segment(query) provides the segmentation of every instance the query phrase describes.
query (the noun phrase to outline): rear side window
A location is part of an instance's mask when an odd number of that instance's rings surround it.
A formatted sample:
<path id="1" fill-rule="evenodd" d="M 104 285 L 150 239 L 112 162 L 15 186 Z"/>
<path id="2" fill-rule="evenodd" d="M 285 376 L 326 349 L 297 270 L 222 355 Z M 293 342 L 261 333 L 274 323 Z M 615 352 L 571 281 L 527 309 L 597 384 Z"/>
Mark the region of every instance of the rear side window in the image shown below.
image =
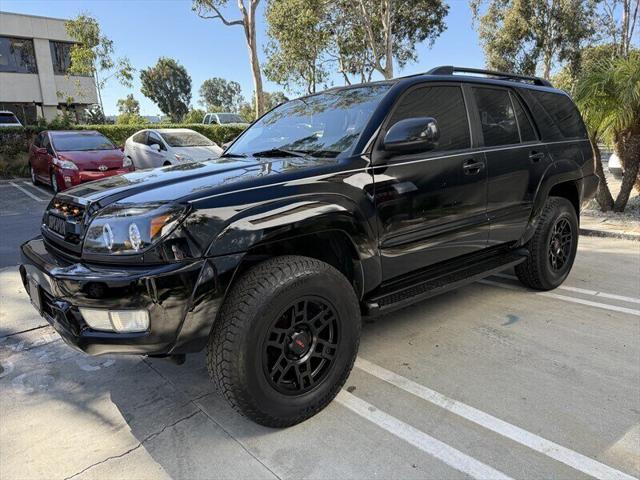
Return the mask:
<path id="1" fill-rule="evenodd" d="M 470 133 L 467 115 L 461 88 L 456 86 L 435 86 L 433 87 L 421 87 L 411 91 L 402 98 L 391 116 L 389 127 L 400 120 L 415 117 L 432 117 L 437 121 L 440 133 L 438 145 L 433 151 L 443 151 L 470 148 Z"/>
<path id="2" fill-rule="evenodd" d="M 0 124 L 19 124 L 19 122 L 16 116 L 12 113 L 6 113 L 2 112 L 4 113 L 0 113 Z"/>
<path id="3" fill-rule="evenodd" d="M 517 119 L 520 131 L 521 140 L 522 142 L 537 141 L 537 136 L 535 130 L 528 115 L 524 109 L 519 99 L 514 95 L 512 95 L 513 104 L 515 109 Z"/>
<path id="4" fill-rule="evenodd" d="M 574 104 L 567 95 L 560 93 L 547 92 L 527 89 L 522 89 L 522 92 L 533 114 L 544 140 L 549 141 L 558 141 L 568 139 L 583 138 L 587 138 L 587 134 L 578 111 Z"/>
<path id="5" fill-rule="evenodd" d="M 146 139 L 147 133 L 146 131 L 142 131 L 135 134 L 132 138 L 132 139 L 134 142 L 143 144 L 146 143 Z"/>
<path id="6" fill-rule="evenodd" d="M 474 95 L 479 114 L 484 141 L 484 146 L 499 146 L 519 143 L 520 139 L 514 111 L 508 91 L 488 88 L 473 88 Z"/>

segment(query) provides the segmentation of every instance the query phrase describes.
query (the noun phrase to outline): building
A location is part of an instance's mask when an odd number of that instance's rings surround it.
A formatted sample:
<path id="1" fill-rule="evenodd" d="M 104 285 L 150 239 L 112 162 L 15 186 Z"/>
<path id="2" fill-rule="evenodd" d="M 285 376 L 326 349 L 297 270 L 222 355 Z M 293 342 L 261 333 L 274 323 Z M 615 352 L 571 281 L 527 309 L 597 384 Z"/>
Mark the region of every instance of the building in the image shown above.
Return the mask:
<path id="1" fill-rule="evenodd" d="M 36 122 L 37 118 L 43 117 L 48 121 L 52 120 L 64 109 L 80 112 L 89 105 L 97 103 L 97 94 L 93 78 L 85 76 L 71 76 L 66 73 L 70 63 L 70 52 L 73 41 L 66 32 L 64 19 L 0 12 L 0 110 L 10 110 L 16 114 L 23 124 L 31 124 Z"/>

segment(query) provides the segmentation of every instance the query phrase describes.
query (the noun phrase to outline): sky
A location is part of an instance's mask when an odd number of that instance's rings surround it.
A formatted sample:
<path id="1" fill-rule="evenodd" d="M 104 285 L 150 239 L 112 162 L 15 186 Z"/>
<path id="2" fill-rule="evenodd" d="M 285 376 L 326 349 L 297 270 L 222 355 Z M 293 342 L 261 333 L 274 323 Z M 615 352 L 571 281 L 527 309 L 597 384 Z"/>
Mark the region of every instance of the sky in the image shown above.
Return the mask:
<path id="1" fill-rule="evenodd" d="M 104 110 L 107 115 L 117 115 L 116 101 L 130 93 L 139 101 L 142 115 L 157 115 L 161 112 L 154 103 L 140 93 L 139 71 L 155 64 L 160 56 L 172 57 L 185 66 L 192 79 L 192 105 L 198 108 L 198 91 L 203 81 L 212 77 L 221 77 L 239 82 L 245 99 L 251 98 L 252 80 L 246 44 L 241 26 L 224 26 L 219 20 L 203 20 L 191 11 L 191 0 L 0 0 L 0 7 L 2 11 L 71 19 L 81 13 L 88 13 L 99 21 L 104 35 L 113 40 L 117 56 L 127 56 L 137 70 L 133 88 L 124 87 L 112 78 L 103 91 Z M 423 72 L 439 65 L 457 65 L 469 67 L 483 67 L 484 58 L 472 20 L 467 0 L 447 0 L 450 8 L 446 21 L 447 29 L 435 42 L 431 48 L 425 43 L 417 46 L 417 61 L 395 71 L 396 76 Z M 263 49 L 267 42 L 263 0 L 258 17 L 258 39 L 261 59 L 265 59 Z M 233 18 L 238 13 L 236 3 L 232 0 L 226 10 L 227 18 Z M 284 90 L 279 86 L 263 78 L 265 91 Z M 343 85 L 341 77 L 336 74 L 333 78 L 333 85 Z M 290 98 L 297 96 L 288 92 Z"/>

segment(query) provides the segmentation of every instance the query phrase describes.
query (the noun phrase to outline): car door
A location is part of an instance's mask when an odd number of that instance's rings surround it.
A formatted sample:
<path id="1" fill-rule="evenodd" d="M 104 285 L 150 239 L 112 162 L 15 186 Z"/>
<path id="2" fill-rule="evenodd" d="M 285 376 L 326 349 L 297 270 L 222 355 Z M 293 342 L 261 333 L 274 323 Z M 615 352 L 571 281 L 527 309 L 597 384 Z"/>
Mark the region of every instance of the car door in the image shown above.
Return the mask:
<path id="1" fill-rule="evenodd" d="M 538 185 L 538 181 L 551 162 L 545 145 L 540 143 L 528 113 L 516 93 L 509 89 L 491 86 L 474 86 L 468 89 L 477 114 L 474 118 L 479 122 L 478 135 L 483 147 L 487 166 L 488 182 L 487 214 L 490 222 L 490 246 L 518 240 L 523 234 L 529 219 Z"/>
<path id="2" fill-rule="evenodd" d="M 146 148 L 147 130 L 142 131 L 138 132 L 131 137 L 131 141 L 127 145 L 130 150 L 126 152 L 131 158 L 136 169 L 141 169 L 150 168 L 150 166 L 146 164 L 146 160 L 144 156 L 144 151 Z"/>
<path id="3" fill-rule="evenodd" d="M 44 135 L 42 139 L 42 147 L 37 155 L 38 159 L 38 173 L 39 177 L 47 181 L 51 180 L 50 179 L 50 173 L 52 170 L 53 164 L 54 152 L 50 137 L 48 133 L 44 131 Z"/>
<path id="4" fill-rule="evenodd" d="M 486 247 L 488 238 L 488 223 L 486 215 L 486 198 L 487 178 L 483 155 L 472 151 L 472 139 L 469 119 L 461 86 L 456 84 L 437 84 L 429 83 L 413 87 L 399 99 L 386 120 L 373 155 L 374 166 L 375 197 L 379 226 L 379 245 L 384 278 L 389 279 L 448 259 L 480 250 Z M 438 124 L 439 140 L 436 148 L 421 153 L 398 154 L 386 159 L 380 143 L 386 132 L 397 121 L 414 117 L 433 117 Z"/>
<path id="5" fill-rule="evenodd" d="M 30 147 L 29 152 L 29 162 L 32 168 L 35 175 L 35 179 L 38 180 L 41 178 L 41 166 L 42 160 L 40 154 L 40 150 L 42 147 L 42 143 L 45 133 L 41 131 L 35 138 Z"/>

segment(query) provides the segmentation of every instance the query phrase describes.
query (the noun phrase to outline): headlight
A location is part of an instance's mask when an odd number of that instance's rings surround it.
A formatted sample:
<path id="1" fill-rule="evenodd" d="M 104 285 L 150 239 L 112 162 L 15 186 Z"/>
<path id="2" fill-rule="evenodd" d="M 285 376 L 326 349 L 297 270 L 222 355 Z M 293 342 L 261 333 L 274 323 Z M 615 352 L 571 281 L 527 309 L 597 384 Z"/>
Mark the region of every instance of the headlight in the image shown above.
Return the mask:
<path id="1" fill-rule="evenodd" d="M 186 210 L 185 206 L 168 204 L 150 203 L 152 204 L 114 204 L 106 208 L 91 222 L 84 240 L 83 252 L 101 254 L 133 254 L 140 253 L 171 232 L 184 217 Z"/>
<path id="2" fill-rule="evenodd" d="M 55 158 L 53 161 L 54 164 L 61 168 L 68 169 L 76 170 L 78 169 L 76 165 L 76 164 L 71 161 L 58 159 L 59 158 Z"/>
<path id="3" fill-rule="evenodd" d="M 131 167 L 133 164 L 131 158 L 125 156 L 123 159 L 122 167 Z"/>
<path id="4" fill-rule="evenodd" d="M 181 154 L 174 154 L 175 159 L 179 162 L 190 162 L 194 160 L 189 156 Z"/>

